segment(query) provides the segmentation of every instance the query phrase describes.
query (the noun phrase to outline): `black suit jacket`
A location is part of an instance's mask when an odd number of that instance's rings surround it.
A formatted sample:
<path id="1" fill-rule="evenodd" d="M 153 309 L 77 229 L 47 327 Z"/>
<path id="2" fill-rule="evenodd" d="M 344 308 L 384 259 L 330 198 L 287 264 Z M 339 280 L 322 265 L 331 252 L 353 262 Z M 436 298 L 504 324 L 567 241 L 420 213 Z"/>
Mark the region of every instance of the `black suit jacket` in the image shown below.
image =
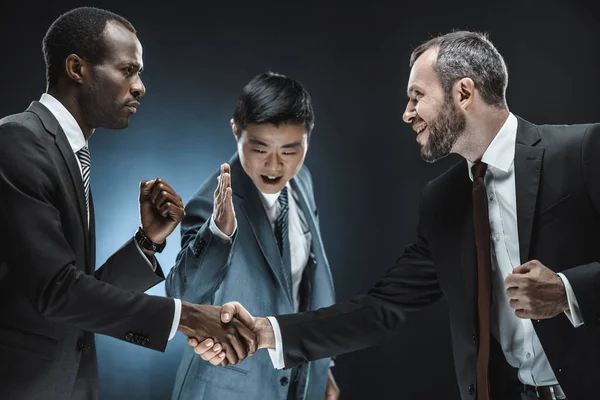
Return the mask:
<path id="1" fill-rule="evenodd" d="M 26 112 L 0 119 L 0 399 L 71 399 L 74 394 L 74 387 L 91 386 L 86 389 L 94 397 L 97 393 L 97 375 L 93 333 L 100 333 L 158 350 L 164 351 L 172 323 L 174 308 L 173 300 L 139 293 L 165 279 L 160 268 L 153 272 L 131 240 L 95 272 L 95 241 L 93 207 L 88 226 L 82 178 L 75 156 L 57 120 L 41 103 L 33 102 Z"/>
<path id="2" fill-rule="evenodd" d="M 518 229 L 521 262 L 537 259 L 556 272 L 563 272 L 572 285 L 586 325 L 575 329 L 563 313 L 549 320 L 533 321 L 534 327 L 556 376 L 570 400 L 588 399 L 596 393 L 600 376 L 600 204 L 600 125 L 554 126 L 536 126 L 519 118 L 515 155 L 515 171 Z M 467 163 L 463 160 L 427 185 L 424 189 L 416 240 L 407 247 L 392 269 L 366 294 L 318 311 L 277 317 L 282 333 L 286 368 L 303 362 L 359 349 L 375 344 L 388 337 L 410 312 L 419 310 L 444 296 L 449 309 L 455 367 L 462 399 L 474 399 L 476 391 L 477 327 L 477 277 L 471 194 L 472 183 L 468 176 Z M 495 358 L 492 363 L 492 392 L 500 399 L 519 399 L 515 382 L 515 371 L 506 364 L 497 343 L 493 341 Z"/>

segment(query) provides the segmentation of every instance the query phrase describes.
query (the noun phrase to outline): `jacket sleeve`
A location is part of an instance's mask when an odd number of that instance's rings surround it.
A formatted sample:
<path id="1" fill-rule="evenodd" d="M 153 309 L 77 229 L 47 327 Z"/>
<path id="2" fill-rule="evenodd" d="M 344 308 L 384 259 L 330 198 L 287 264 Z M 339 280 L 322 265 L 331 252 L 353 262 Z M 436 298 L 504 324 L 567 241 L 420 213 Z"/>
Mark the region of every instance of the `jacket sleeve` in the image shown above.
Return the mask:
<path id="1" fill-rule="evenodd" d="M 47 149 L 30 129 L 11 121 L 0 126 L 0 192 L 3 200 L 0 209 L 0 237 L 4 245 L 6 262 L 9 272 L 22 287 L 25 295 L 38 312 L 50 321 L 76 326 L 80 329 L 107 335 L 126 341 L 130 332 L 143 332 L 148 339 L 146 346 L 162 352 L 165 348 L 175 312 L 173 300 L 155 296 L 151 296 L 115 287 L 86 274 L 75 265 L 76 257 L 65 236 L 61 218 L 61 211 L 55 207 L 56 185 L 61 179 L 48 154 L 56 149 Z"/>
<path id="2" fill-rule="evenodd" d="M 165 278 L 161 267 L 157 260 L 156 270 L 153 271 L 145 257 L 138 248 L 134 240 L 130 239 L 105 262 L 101 267 L 96 270 L 95 275 L 97 279 L 125 289 L 144 292 L 164 280 Z"/>
<path id="3" fill-rule="evenodd" d="M 395 264 L 375 285 L 367 294 L 357 296 L 347 301 L 325 308 L 305 313 L 276 316 L 281 330 L 283 344 L 285 368 L 291 368 L 302 363 L 349 352 L 372 346 L 390 337 L 399 325 L 405 320 L 408 313 L 422 309 L 439 299 L 442 295 L 424 231 L 423 226 L 423 210 L 421 214 L 416 241 L 405 249 L 404 253 Z"/>
<path id="4" fill-rule="evenodd" d="M 213 304 L 214 295 L 226 274 L 229 265 L 231 252 L 237 236 L 236 233 L 232 239 L 231 243 L 217 237 L 210 231 L 210 220 L 212 216 L 214 200 L 214 191 L 216 187 L 216 173 L 206 181 L 185 207 L 186 215 L 181 225 L 181 238 L 182 247 L 176 259 L 176 263 L 169 273 L 166 280 L 166 292 L 168 296 L 174 297 L 199 304 Z"/>
<path id="5" fill-rule="evenodd" d="M 567 278 L 573 289 L 582 314 L 585 326 L 600 326 L 600 259 L 587 264 L 561 271 Z M 582 144 L 582 169 L 588 195 L 596 211 L 596 215 L 600 215 L 600 124 L 588 125 Z"/>

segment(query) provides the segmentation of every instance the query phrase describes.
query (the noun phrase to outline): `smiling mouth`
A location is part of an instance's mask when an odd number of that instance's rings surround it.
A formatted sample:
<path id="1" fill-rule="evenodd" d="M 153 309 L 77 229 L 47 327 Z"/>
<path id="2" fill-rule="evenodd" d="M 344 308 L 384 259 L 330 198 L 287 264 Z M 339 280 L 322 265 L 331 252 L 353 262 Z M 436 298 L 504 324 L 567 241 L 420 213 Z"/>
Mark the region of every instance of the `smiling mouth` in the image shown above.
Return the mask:
<path id="1" fill-rule="evenodd" d="M 262 181 L 267 184 L 273 185 L 277 184 L 282 180 L 283 176 L 261 175 Z"/>
<path id="2" fill-rule="evenodd" d="M 422 126 L 417 129 L 416 130 L 417 135 L 418 135 L 424 131 L 427 127 L 427 124 L 423 124 Z"/>

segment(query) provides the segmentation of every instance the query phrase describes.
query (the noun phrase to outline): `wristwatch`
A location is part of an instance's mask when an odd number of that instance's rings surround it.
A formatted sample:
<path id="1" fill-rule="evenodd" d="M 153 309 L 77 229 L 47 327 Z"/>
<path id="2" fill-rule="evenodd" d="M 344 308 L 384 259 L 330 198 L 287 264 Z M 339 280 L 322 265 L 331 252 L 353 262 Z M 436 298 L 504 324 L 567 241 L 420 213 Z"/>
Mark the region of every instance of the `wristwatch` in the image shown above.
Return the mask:
<path id="1" fill-rule="evenodd" d="M 139 246 L 144 249 L 158 253 L 162 252 L 166 245 L 166 240 L 161 244 L 155 243 L 145 235 L 141 227 L 136 231 L 134 238 Z"/>

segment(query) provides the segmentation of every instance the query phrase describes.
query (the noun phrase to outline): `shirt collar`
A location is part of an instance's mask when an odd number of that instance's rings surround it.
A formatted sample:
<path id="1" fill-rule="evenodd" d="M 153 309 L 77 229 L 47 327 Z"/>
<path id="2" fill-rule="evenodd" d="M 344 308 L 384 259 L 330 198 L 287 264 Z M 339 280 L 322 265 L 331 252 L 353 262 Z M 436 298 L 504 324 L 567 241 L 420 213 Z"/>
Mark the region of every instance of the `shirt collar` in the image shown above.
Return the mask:
<path id="1" fill-rule="evenodd" d="M 264 193 L 259 191 L 260 196 L 263 203 L 266 208 L 271 209 L 275 205 L 278 200 L 281 191 L 280 191 L 276 193 Z M 285 185 L 288 189 L 288 194 L 291 190 L 289 180 Z"/>
<path id="2" fill-rule="evenodd" d="M 43 93 L 39 102 L 44 105 L 53 115 L 57 120 L 60 126 L 64 132 L 71 147 L 74 153 L 76 153 L 88 144 L 79 125 L 70 112 L 65 108 L 63 104 L 51 95 L 47 93 Z"/>
<path id="3" fill-rule="evenodd" d="M 508 172 L 514 160 L 518 120 L 511 112 L 504 124 L 498 133 L 494 138 L 484 153 L 482 157 L 481 161 L 496 169 L 504 172 Z M 469 177 L 472 181 L 473 179 L 471 168 L 475 164 L 467 159 Z"/>

